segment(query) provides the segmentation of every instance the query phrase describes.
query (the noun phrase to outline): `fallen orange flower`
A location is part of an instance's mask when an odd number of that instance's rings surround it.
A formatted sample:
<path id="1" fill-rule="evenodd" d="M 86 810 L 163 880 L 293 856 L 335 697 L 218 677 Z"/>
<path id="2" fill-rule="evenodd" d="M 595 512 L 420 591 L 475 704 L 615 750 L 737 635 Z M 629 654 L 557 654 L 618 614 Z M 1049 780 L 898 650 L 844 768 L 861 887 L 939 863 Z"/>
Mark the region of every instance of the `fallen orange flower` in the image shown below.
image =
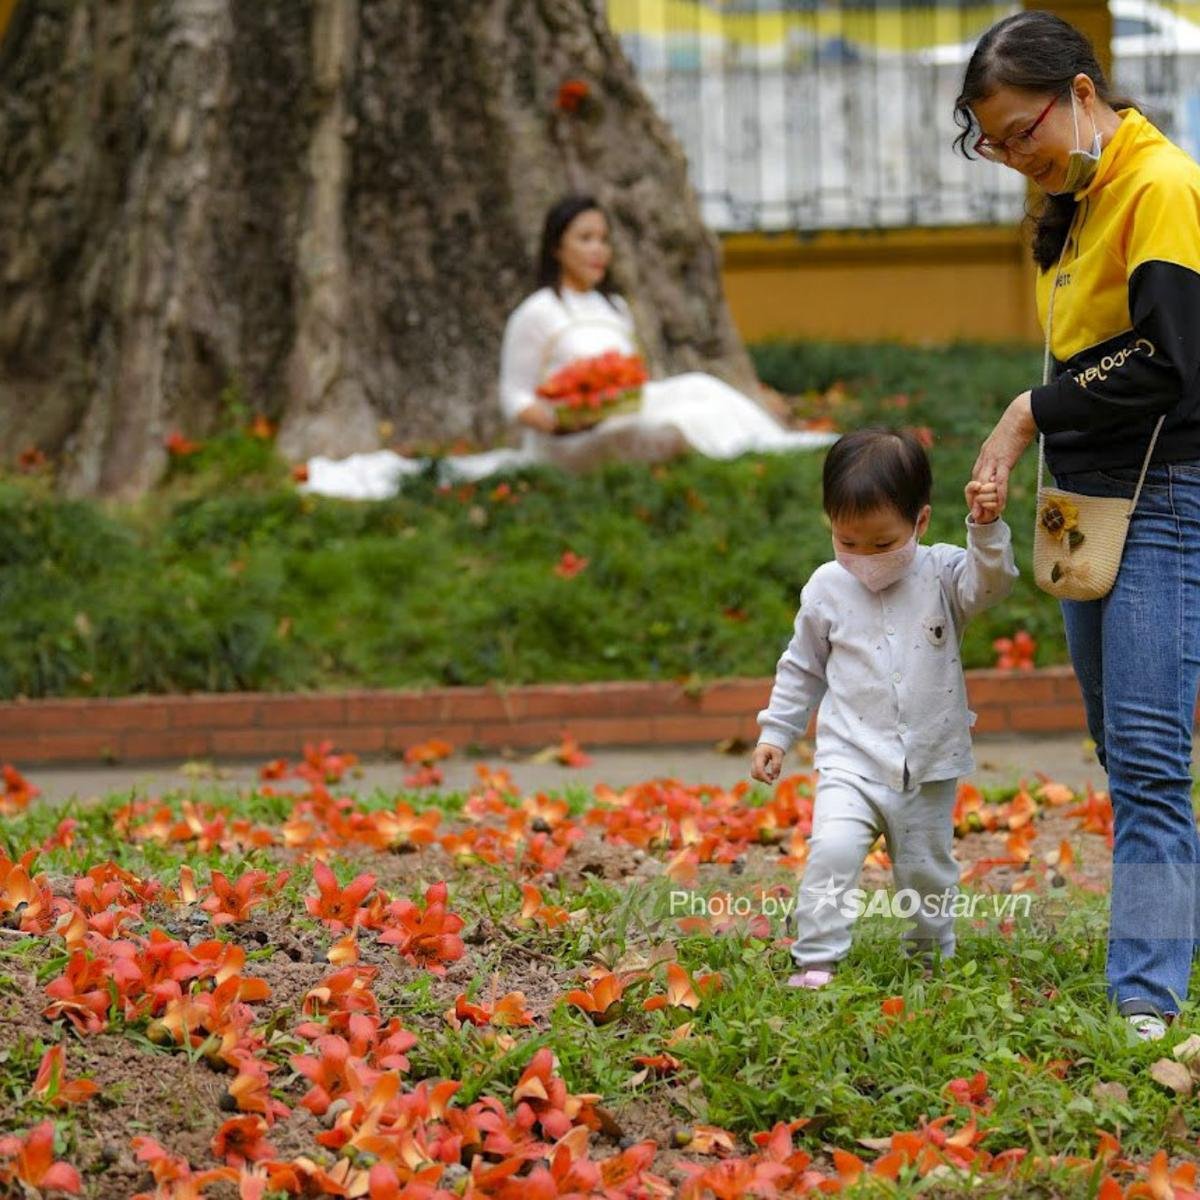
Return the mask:
<path id="1" fill-rule="evenodd" d="M 546 1046 L 536 1052 L 514 1088 L 513 1099 L 517 1104 L 517 1123 L 527 1128 L 535 1120 L 547 1136 L 557 1139 L 565 1135 L 574 1124 L 597 1124 L 592 1106 L 602 1098 L 598 1095 L 586 1094 L 571 1096 L 561 1078 L 553 1074 L 556 1064 L 552 1051 Z"/>
<path id="2" fill-rule="evenodd" d="M 334 934 L 358 925 L 366 910 L 359 906 L 374 886 L 377 877 L 367 873 L 360 874 L 344 888 L 340 888 L 333 872 L 326 864 L 316 860 L 313 865 L 313 877 L 319 893 L 317 897 L 307 896 L 305 902 L 308 912 L 327 924 Z"/>
<path id="3" fill-rule="evenodd" d="M 0 796 L 0 816 L 11 816 L 23 811 L 27 808 L 31 800 L 40 794 L 40 790 L 28 782 L 12 764 L 3 764 L 2 771 L 4 789 Z"/>
<path id="4" fill-rule="evenodd" d="M 315 745 L 306 743 L 303 750 L 303 762 L 295 769 L 295 774 L 315 785 L 338 782 L 350 768 L 356 765 L 358 761 L 357 755 L 351 753 L 341 754 L 334 753 L 334 742 L 327 740 Z"/>
<path id="5" fill-rule="evenodd" d="M 1112 847 L 1114 839 L 1113 812 L 1111 801 L 1107 793 L 1099 792 L 1088 786 L 1084 800 L 1079 804 L 1067 810 L 1066 815 L 1077 819 L 1084 831 L 1104 836 L 1108 845 Z"/>
<path id="6" fill-rule="evenodd" d="M 378 936 L 381 943 L 396 945 L 401 957 L 438 975 L 445 975 L 446 964 L 462 959 L 466 947 L 459 933 L 464 924 L 463 919 L 447 909 L 448 889 L 444 881 L 427 888 L 425 910 L 408 899 L 396 900 L 389 908 L 389 917 L 396 923 Z"/>
<path id="7" fill-rule="evenodd" d="M 266 1139 L 267 1123 L 261 1116 L 248 1115 L 228 1119 L 220 1127 L 212 1139 L 211 1150 L 214 1157 L 238 1168 L 245 1163 L 276 1157 L 277 1151 Z"/>
<path id="8" fill-rule="evenodd" d="M 600 1025 L 606 1024 L 620 1015 L 620 1005 L 624 992 L 624 985 L 621 979 L 610 970 L 591 981 L 585 989 L 573 989 L 565 994 L 564 999 L 567 1004 L 576 1007 L 589 1014 L 595 1024 Z"/>
<path id="9" fill-rule="evenodd" d="M 291 1111 L 283 1103 L 271 1097 L 267 1064 L 246 1055 L 238 1061 L 236 1078 L 227 1086 L 229 1094 L 239 1111 L 261 1114 L 269 1126 L 277 1118 L 287 1117 Z"/>
<path id="10" fill-rule="evenodd" d="M 408 765 L 419 765 L 427 767 L 450 756 L 453 752 L 453 744 L 441 739 L 431 739 L 425 742 L 408 747 L 404 752 L 403 761 Z"/>
<path id="11" fill-rule="evenodd" d="M 945 1089 L 956 1102 L 981 1112 L 988 1112 L 994 1106 L 994 1098 L 987 1096 L 988 1077 L 985 1071 L 978 1071 L 969 1079 L 961 1077 L 953 1079 L 947 1084 Z"/>
<path id="12" fill-rule="evenodd" d="M 423 766 L 416 771 L 404 777 L 404 787 L 415 790 L 439 787 L 444 783 L 444 777 L 442 772 L 439 768 L 432 766 Z"/>
<path id="13" fill-rule="evenodd" d="M 523 905 L 516 923 L 527 927 L 536 922 L 548 929 L 554 929 L 568 922 L 569 916 L 565 909 L 555 906 L 543 905 L 540 890 L 531 884 L 522 884 Z"/>
<path id="14" fill-rule="evenodd" d="M 15 1135 L 0 1137 L 0 1183 L 13 1183 L 26 1185 L 40 1191 L 58 1190 L 72 1194 L 81 1194 L 82 1182 L 78 1171 L 64 1161 L 55 1161 L 53 1156 L 54 1124 L 47 1120 L 34 1127 L 22 1138 Z"/>
<path id="15" fill-rule="evenodd" d="M 694 981 L 685 969 L 677 963 L 668 963 L 666 968 L 668 980 L 667 995 L 651 997 L 644 1001 L 643 1006 L 644 1011 L 654 1011 L 669 1007 L 695 1010 L 699 1008 L 704 994 L 720 989 L 722 982 L 719 974 L 712 973 L 697 977 Z"/>
<path id="16" fill-rule="evenodd" d="M 1036 837 L 1036 829 L 1032 824 L 1027 824 L 1016 827 L 1006 840 L 1006 848 L 1010 856 L 1018 862 L 1023 864 L 1028 862 L 1032 854 L 1032 844 Z"/>
<path id="17" fill-rule="evenodd" d="M 81 1033 L 99 1033 L 106 1027 L 110 1000 L 108 985 L 111 974 L 103 961 L 90 958 L 82 949 L 73 952 L 62 975 L 51 981 L 45 990 L 53 1001 L 43 1012 L 50 1020 L 65 1015 Z"/>
<path id="18" fill-rule="evenodd" d="M 61 848 L 66 849 L 71 847 L 74 842 L 74 835 L 79 823 L 75 818 L 65 818 L 59 822 L 54 833 L 46 838 L 39 849 L 43 853 L 47 853 L 51 850 Z"/>
<path id="19" fill-rule="evenodd" d="M 138 1136 L 130 1140 L 138 1161 L 145 1163 L 158 1186 L 153 1193 L 138 1193 L 132 1200 L 198 1200 L 209 1184 L 226 1181 L 235 1182 L 239 1176 L 237 1170 L 228 1166 L 195 1173 L 185 1158 L 170 1153 L 153 1138 Z"/>
<path id="20" fill-rule="evenodd" d="M 85 1102 L 100 1091 L 98 1085 L 89 1080 L 83 1079 L 68 1081 L 66 1077 L 65 1050 L 61 1043 L 50 1048 L 45 1052 L 34 1081 L 31 1094 L 44 1100 L 55 1107 L 63 1107 L 72 1104 Z"/>
<path id="21" fill-rule="evenodd" d="M 216 926 L 248 920 L 252 909 L 263 903 L 282 888 L 290 876 L 290 871 L 281 871 L 272 879 L 266 871 L 258 870 L 246 871 L 236 882 L 231 883 L 223 873 L 214 869 L 211 874 L 211 894 L 200 904 L 203 909 L 213 914 L 212 924 Z"/>
<path id="22" fill-rule="evenodd" d="M 1071 802 L 1075 797 L 1074 793 L 1068 786 L 1043 778 L 1037 789 L 1039 797 L 1047 804 L 1057 807 Z"/>
<path id="23" fill-rule="evenodd" d="M 635 1057 L 633 1061 L 647 1071 L 662 1075 L 674 1073 L 682 1067 L 682 1062 L 671 1054 L 664 1052 L 655 1055 L 639 1056 Z"/>
<path id="24" fill-rule="evenodd" d="M 570 768 L 580 768 L 588 765 L 593 761 L 591 757 L 583 752 L 577 740 L 568 732 L 564 731 L 555 757 L 560 765 Z"/>
<path id="25" fill-rule="evenodd" d="M 394 851 L 407 851 L 436 842 L 436 831 L 441 819 L 440 811 L 433 808 L 417 815 L 408 804 L 399 802 L 393 810 L 385 810 L 372 814 L 375 826 L 385 847 Z"/>
<path id="26" fill-rule="evenodd" d="M 342 968 L 327 977 L 305 995 L 302 1005 L 302 1012 L 308 1017 L 328 1015 L 335 1013 L 378 1013 L 378 1003 L 371 989 L 371 984 L 378 972 L 378 967 L 366 965 L 351 965 Z"/>
<path id="27" fill-rule="evenodd" d="M 0 849 L 0 926 L 31 933 L 46 933 L 54 923 L 54 899 L 45 875 L 31 876 L 32 865 L 37 854 L 36 850 L 27 851 L 17 863 L 11 862 Z"/>
<path id="28" fill-rule="evenodd" d="M 464 993 L 456 997 L 455 1006 L 444 1014 L 448 1023 L 457 1030 L 465 1022 L 478 1026 L 491 1025 L 497 1027 L 525 1027 L 533 1025 L 533 1015 L 525 1008 L 525 997 L 523 992 L 513 991 L 485 1006 L 470 1003 Z"/>

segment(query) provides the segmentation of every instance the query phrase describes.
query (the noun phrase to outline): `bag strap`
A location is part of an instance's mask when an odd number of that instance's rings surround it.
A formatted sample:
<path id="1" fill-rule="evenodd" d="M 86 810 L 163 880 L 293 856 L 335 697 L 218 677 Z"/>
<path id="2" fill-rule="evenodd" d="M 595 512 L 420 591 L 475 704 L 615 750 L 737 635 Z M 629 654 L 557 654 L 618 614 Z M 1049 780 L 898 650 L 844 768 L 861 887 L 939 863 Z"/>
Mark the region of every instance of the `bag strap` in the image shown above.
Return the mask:
<path id="1" fill-rule="evenodd" d="M 1057 293 L 1067 246 L 1070 239 L 1071 229 L 1069 229 L 1060 253 L 1048 302 L 1043 363 L 1043 385 L 1051 383 L 1051 341 L 1054 305 Z M 1152 457 L 1166 414 L 1162 414 L 1157 422 L 1145 457 L 1143 461 L 1127 516 L 1131 518 L 1136 507 Z M 1039 432 L 1038 449 L 1037 494 L 1039 507 L 1043 488 L 1045 435 Z"/>

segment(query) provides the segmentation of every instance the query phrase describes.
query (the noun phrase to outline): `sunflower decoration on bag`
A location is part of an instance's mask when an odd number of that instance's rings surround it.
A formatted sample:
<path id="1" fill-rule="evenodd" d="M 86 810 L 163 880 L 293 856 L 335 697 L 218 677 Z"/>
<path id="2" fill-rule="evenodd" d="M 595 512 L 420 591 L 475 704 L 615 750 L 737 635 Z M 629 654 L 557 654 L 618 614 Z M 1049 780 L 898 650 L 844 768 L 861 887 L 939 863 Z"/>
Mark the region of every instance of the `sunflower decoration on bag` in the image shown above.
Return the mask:
<path id="1" fill-rule="evenodd" d="M 1068 555 L 1074 552 L 1086 539 L 1082 531 L 1078 528 L 1079 516 L 1078 508 L 1074 504 L 1062 497 L 1053 497 L 1046 500 L 1038 515 L 1039 524 L 1046 533 L 1063 545 Z M 1051 581 L 1056 582 L 1072 568 L 1070 563 L 1055 562 L 1051 572 Z"/>

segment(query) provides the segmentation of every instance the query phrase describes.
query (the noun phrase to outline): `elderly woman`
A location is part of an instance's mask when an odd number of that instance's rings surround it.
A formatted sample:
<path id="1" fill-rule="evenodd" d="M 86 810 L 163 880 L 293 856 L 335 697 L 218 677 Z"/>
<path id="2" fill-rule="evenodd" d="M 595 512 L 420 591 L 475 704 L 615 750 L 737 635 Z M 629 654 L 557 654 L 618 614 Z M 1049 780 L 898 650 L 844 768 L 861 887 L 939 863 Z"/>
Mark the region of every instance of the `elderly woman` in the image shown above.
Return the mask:
<path id="1" fill-rule="evenodd" d="M 1108 993 L 1141 1039 L 1161 1038 L 1188 991 L 1197 921 L 1200 846 L 1191 799 L 1191 747 L 1200 668 L 1200 168 L 1128 102 L 1115 99 L 1090 44 L 1075 28 L 1047 12 L 1025 12 L 999 22 L 982 37 L 969 62 L 956 108 L 961 148 L 1022 173 L 1045 194 L 1033 236 L 1039 314 L 1049 329 L 1050 381 L 1016 396 L 980 450 L 973 478 L 1006 487 L 1010 471 L 1034 438 L 1042 437 L 1046 462 L 1060 489 L 1088 496 L 1132 498 L 1160 416 L 1164 419 L 1132 518 L 1116 582 L 1104 599 L 1061 602 L 1067 639 L 1100 763 L 1107 771 L 1116 827 L 1107 970 Z"/>

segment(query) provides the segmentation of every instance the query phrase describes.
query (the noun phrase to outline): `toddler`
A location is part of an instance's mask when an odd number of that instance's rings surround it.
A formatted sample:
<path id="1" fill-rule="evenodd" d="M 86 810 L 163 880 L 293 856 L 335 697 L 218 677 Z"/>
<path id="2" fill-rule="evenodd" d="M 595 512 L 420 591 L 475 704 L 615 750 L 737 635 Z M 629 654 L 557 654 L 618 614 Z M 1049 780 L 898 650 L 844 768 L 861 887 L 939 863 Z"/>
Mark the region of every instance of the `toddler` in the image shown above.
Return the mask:
<path id="1" fill-rule="evenodd" d="M 808 858 L 794 913 L 796 936 L 791 953 L 799 971 L 788 980 L 790 987 L 824 987 L 850 948 L 852 923 L 862 905 L 844 894 L 855 886 L 865 857 L 880 834 L 885 836 L 897 894 L 911 889 L 920 899 L 904 937 L 907 952 L 953 954 L 955 942 L 953 907 L 959 872 L 953 853 L 953 810 L 959 777 L 974 770 L 960 643 L 966 620 L 1005 598 L 1016 575 L 1009 528 L 1000 517 L 997 486 L 973 481 L 967 485 L 967 547 L 919 544 L 930 521 L 931 469 L 925 450 L 912 434 L 870 428 L 845 435 L 831 448 L 823 467 L 823 507 L 831 523 L 835 561 L 819 566 L 803 589 L 793 637 L 779 662 L 768 707 L 758 715 L 761 731 L 750 774 L 766 784 L 778 780 L 785 752 L 806 732 L 812 712 L 818 710 L 814 767 L 819 772 Z"/>

